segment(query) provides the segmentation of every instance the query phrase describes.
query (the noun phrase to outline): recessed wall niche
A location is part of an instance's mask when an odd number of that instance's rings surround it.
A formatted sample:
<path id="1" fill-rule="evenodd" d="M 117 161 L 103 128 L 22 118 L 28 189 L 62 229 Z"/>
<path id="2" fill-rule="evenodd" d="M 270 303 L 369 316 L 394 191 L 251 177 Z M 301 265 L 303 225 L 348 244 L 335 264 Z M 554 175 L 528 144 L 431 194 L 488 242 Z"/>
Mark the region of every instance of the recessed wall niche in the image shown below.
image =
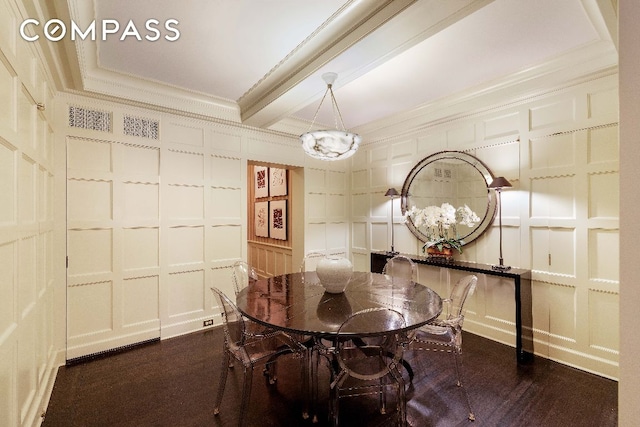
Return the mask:
<path id="1" fill-rule="evenodd" d="M 290 208 L 290 187 L 289 171 L 286 167 L 279 165 L 269 165 L 253 164 L 248 167 L 248 239 L 252 241 L 290 248 L 289 236 L 290 228 L 288 212 Z M 267 215 L 265 216 L 262 208 L 266 206 Z M 260 228 L 266 225 L 267 232 Z M 262 224 L 264 220 L 267 224 Z"/>
<path id="2" fill-rule="evenodd" d="M 248 262 L 255 268 L 259 275 L 264 276 L 279 274 L 296 270 L 291 264 L 293 249 L 293 230 L 292 225 L 295 220 L 294 204 L 296 199 L 293 194 L 292 175 L 292 169 L 283 165 L 248 162 L 247 169 L 247 234 Z"/>

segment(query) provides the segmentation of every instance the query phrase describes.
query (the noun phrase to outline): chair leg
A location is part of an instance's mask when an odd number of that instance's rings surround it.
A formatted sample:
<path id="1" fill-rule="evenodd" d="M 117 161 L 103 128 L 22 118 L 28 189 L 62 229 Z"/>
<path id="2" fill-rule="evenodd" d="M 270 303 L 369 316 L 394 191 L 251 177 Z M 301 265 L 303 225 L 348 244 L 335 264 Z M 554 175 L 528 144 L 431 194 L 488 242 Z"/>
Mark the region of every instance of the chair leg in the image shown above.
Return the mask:
<path id="1" fill-rule="evenodd" d="M 223 358 L 221 367 L 221 371 L 218 390 L 217 396 L 214 407 L 214 415 L 218 415 L 223 396 L 227 378 L 228 370 L 232 365 L 230 363 L 230 356 L 229 352 L 225 349 L 223 353 Z"/>
<path id="2" fill-rule="evenodd" d="M 467 405 L 469 413 L 468 418 L 471 421 L 475 421 L 475 415 L 473 411 L 471 406 L 470 399 L 466 390 L 463 383 L 463 369 L 461 357 L 461 352 L 454 350 L 453 354 L 455 363 L 456 374 L 457 378 L 457 386 L 460 387 L 464 395 Z"/>
<path id="3" fill-rule="evenodd" d="M 340 396 L 339 392 L 340 388 L 348 376 L 344 371 L 340 371 L 333 379 L 333 373 L 332 376 L 330 386 L 330 414 L 332 425 L 335 427 L 339 426 L 339 402 Z"/>
<path id="4" fill-rule="evenodd" d="M 339 427 L 339 396 L 338 387 L 335 387 L 330 390 L 330 412 L 331 422 L 333 427 Z"/>
<path id="5" fill-rule="evenodd" d="M 387 410 L 385 386 L 381 377 L 379 380 L 379 409 L 381 414 L 386 414 Z"/>
<path id="6" fill-rule="evenodd" d="M 397 381 L 398 391 L 398 416 L 400 419 L 400 423 L 399 421 L 400 426 L 405 427 L 407 424 L 407 397 L 405 393 L 404 386 L 404 382 L 402 379 L 402 375 L 398 375 Z"/>
<path id="7" fill-rule="evenodd" d="M 249 367 L 244 367 L 244 376 L 242 394 L 241 406 L 240 408 L 239 427 L 243 427 L 245 425 L 245 421 L 249 405 L 248 406 L 250 396 L 253 376 L 253 366 Z"/>
<path id="8" fill-rule="evenodd" d="M 312 374 L 312 352 L 311 348 L 307 348 L 307 350 L 305 351 L 303 359 L 301 363 L 301 369 L 302 387 L 305 401 L 302 415 L 303 419 L 308 419 L 310 416 L 310 409 L 312 398 L 311 381 L 313 381 Z"/>
<path id="9" fill-rule="evenodd" d="M 263 373 L 268 379 L 270 385 L 274 385 L 277 381 L 277 377 L 276 373 L 277 369 L 276 367 L 277 359 L 281 356 L 287 354 L 291 354 L 293 351 L 287 348 L 282 348 L 277 353 L 270 357 L 265 366 Z"/>
<path id="10" fill-rule="evenodd" d="M 309 382 L 311 390 L 311 399 L 312 423 L 318 423 L 318 412 L 317 408 L 318 396 L 318 378 L 319 372 L 320 354 L 313 348 L 310 349 L 310 357 L 311 369 L 310 373 Z"/>
<path id="11" fill-rule="evenodd" d="M 266 377 L 269 385 L 274 385 L 277 381 L 277 366 L 275 358 L 274 360 L 267 363 L 263 371 L 264 376 Z"/>

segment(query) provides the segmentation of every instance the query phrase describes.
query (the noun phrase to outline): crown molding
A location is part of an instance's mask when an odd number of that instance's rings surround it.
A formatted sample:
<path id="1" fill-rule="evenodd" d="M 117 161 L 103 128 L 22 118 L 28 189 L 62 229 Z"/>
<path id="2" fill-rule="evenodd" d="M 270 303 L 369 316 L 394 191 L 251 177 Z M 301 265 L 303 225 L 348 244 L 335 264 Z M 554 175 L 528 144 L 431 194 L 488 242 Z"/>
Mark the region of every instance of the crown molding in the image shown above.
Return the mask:
<path id="1" fill-rule="evenodd" d="M 440 0 L 386 0 L 377 2 L 349 1 L 306 40 L 295 49 L 236 102 L 109 70 L 99 65 L 97 43 L 65 40 L 57 43 L 39 41 L 39 46 L 58 90 L 163 111 L 225 123 L 235 123 L 243 127 L 263 129 L 287 136 L 297 136 L 309 130 L 309 121 L 287 117 L 323 94 L 325 87 L 314 78 L 320 67 L 341 64 L 344 71 L 338 84 L 344 84 L 358 77 L 383 62 L 488 4 L 494 0 L 461 0 L 457 2 L 444 2 Z M 467 90 L 449 97 L 424 104 L 408 111 L 351 129 L 363 136 L 364 141 L 378 141 L 486 109 L 488 105 L 498 105 L 506 100 L 520 99 L 547 92 L 549 87 L 558 87 L 600 72 L 606 73 L 617 66 L 616 38 L 611 35 L 617 28 L 617 20 L 612 24 L 611 16 L 617 14 L 609 0 L 581 0 L 601 38 L 600 42 L 595 42 L 543 64 Z M 73 19 L 78 22 L 89 22 L 95 18 L 95 2 L 83 0 L 36 0 L 27 13 L 38 13 L 43 21 L 55 16 L 64 20 Z M 360 56 L 369 54 L 371 58 L 362 65 L 347 64 L 341 54 L 354 47 Z M 411 5 L 410 13 L 403 14 L 402 20 L 393 20 L 393 34 L 404 42 L 393 44 L 381 27 Z M 405 19 L 421 22 L 418 26 L 406 24 Z"/>
<path id="2" fill-rule="evenodd" d="M 570 54 L 555 58 L 545 63 L 470 89 L 443 99 L 439 99 L 419 106 L 413 109 L 350 130 L 361 135 L 366 142 L 378 141 L 411 133 L 436 124 L 496 108 L 506 102 L 511 103 L 538 96 L 583 82 L 617 73 L 618 55 L 611 42 L 599 41 L 576 50 Z"/>
<path id="3" fill-rule="evenodd" d="M 240 110 L 236 103 L 175 87 L 125 75 L 104 69 L 92 69 L 83 80 L 83 90 L 89 92 L 141 103 L 154 105 L 160 107 L 172 109 L 228 121 L 240 122 Z"/>
<path id="4" fill-rule="evenodd" d="M 239 130 L 262 137 L 268 136 L 279 139 L 284 139 L 294 141 L 297 136 L 286 132 L 282 132 L 275 129 L 263 129 L 245 125 L 236 121 L 231 121 L 209 115 L 190 112 L 183 109 L 149 104 L 137 101 L 124 99 L 104 94 L 73 89 L 68 89 L 60 92 L 58 99 L 69 104 L 76 103 L 76 104 L 85 105 L 90 101 L 92 106 L 96 106 L 99 102 L 102 108 L 107 109 L 124 108 L 129 107 L 142 110 L 136 113 L 141 115 L 143 111 L 151 112 L 159 114 L 167 114 L 205 122 L 230 129 Z"/>
<path id="5" fill-rule="evenodd" d="M 152 105 L 173 110 L 181 110 L 188 113 L 229 121 L 240 122 L 240 110 L 238 104 L 232 101 L 185 89 L 113 71 L 101 66 L 98 59 L 98 43 L 88 40 L 76 40 L 73 44 L 75 48 L 80 78 L 82 83 L 81 88 L 74 84 L 74 88 L 87 92 L 139 103 Z M 87 23 L 94 19 L 95 15 L 94 2 L 82 0 L 69 0 L 68 5 L 70 18 L 79 23 Z"/>
<path id="6" fill-rule="evenodd" d="M 593 24 L 595 29 L 603 40 L 611 40 L 616 48 L 618 50 L 618 15 L 617 6 L 613 0 L 582 0 L 583 6 L 590 20 Z"/>

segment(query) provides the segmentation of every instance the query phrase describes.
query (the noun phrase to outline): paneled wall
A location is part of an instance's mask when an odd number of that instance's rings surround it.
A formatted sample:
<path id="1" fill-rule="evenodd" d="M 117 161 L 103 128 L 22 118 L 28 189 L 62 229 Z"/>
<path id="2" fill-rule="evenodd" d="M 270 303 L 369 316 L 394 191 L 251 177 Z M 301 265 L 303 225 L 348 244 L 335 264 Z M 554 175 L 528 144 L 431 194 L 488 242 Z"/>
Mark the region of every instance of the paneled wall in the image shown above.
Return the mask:
<path id="1" fill-rule="evenodd" d="M 523 100 L 502 100 L 495 108 L 426 126 L 401 138 L 369 143 L 357 153 L 352 165 L 352 256 L 359 265 L 367 264 L 369 250 L 389 250 L 393 225 L 396 251 L 421 254 L 420 244 L 403 223 L 399 199 L 395 199 L 393 224 L 390 220 L 390 201 L 383 196 L 388 187 L 400 189 L 408 172 L 422 158 L 442 150 L 461 150 L 477 156 L 498 176 L 505 176 L 514 186 L 502 193 L 503 223 L 503 247 L 505 264 L 533 270 L 533 323 L 536 354 L 612 378 L 618 377 L 618 305 L 619 301 L 618 252 L 619 225 L 618 122 L 617 78 L 612 75 L 562 88 Z M 513 287 L 508 282 L 480 277 L 478 290 L 470 302 L 465 326 L 467 330 L 511 345 L 515 343 Z M 466 247 L 459 259 L 491 264 L 497 264 L 499 245 L 497 222 L 483 237 Z M 459 278 L 445 269 L 420 268 L 419 278 L 446 296 L 450 291 L 450 282 Z"/>
<path id="2" fill-rule="evenodd" d="M 326 162 L 316 161 L 315 165 L 305 169 L 305 187 L 306 191 L 305 214 L 306 221 L 305 242 L 305 253 L 314 252 L 347 256 L 349 251 L 349 176 L 346 170 L 335 168 L 343 166 L 349 162 Z M 335 169 L 329 169 L 323 166 L 328 163 Z"/>
<path id="3" fill-rule="evenodd" d="M 74 358 L 158 337 L 164 338 L 202 329 L 205 320 L 219 321 L 209 289 L 213 284 L 233 296 L 230 266 L 237 260 L 248 260 L 247 192 L 252 181 L 248 180 L 248 163 L 279 164 L 290 168 L 290 182 L 296 181 L 300 193 L 290 195 L 289 215 L 300 217 L 298 229 L 289 231 L 300 240 L 287 254 L 290 270 L 293 259 L 301 260 L 304 253 L 313 250 L 348 254 L 348 175 L 345 169 L 349 165 L 314 161 L 304 155 L 296 139 L 272 132 L 260 131 L 228 123 L 216 123 L 71 95 L 60 94 L 57 98 L 59 131 L 57 144 L 66 161 L 65 169 L 57 172 L 66 176 L 66 209 L 69 264 L 66 277 L 67 289 L 67 359 Z"/>
<path id="4" fill-rule="evenodd" d="M 16 37 L 18 25 L 25 14 L 8 1 L 0 0 L 0 426 L 29 426 L 37 423 L 50 393 L 59 359 L 56 359 L 58 349 L 54 344 L 55 279 L 54 270 L 54 180 L 53 95 L 47 73 L 34 46 Z M 43 103 L 44 109 L 37 108 L 38 103 Z"/>
<path id="5" fill-rule="evenodd" d="M 67 163 L 67 360 L 73 358 L 159 337 L 159 282 L 160 214 L 159 203 L 160 189 L 159 170 L 160 150 L 152 145 L 134 145 L 80 137 L 69 137 L 66 144 Z M 76 118 L 74 125 L 79 126 L 89 124 L 89 116 L 83 121 Z"/>

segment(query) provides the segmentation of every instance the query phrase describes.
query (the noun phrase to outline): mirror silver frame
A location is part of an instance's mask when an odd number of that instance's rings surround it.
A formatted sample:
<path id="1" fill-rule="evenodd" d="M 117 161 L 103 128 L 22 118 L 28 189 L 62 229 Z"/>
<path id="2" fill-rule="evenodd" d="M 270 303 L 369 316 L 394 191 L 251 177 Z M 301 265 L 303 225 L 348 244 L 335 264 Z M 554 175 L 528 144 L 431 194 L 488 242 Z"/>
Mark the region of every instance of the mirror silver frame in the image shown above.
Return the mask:
<path id="1" fill-rule="evenodd" d="M 466 235 L 461 237 L 465 245 L 469 244 L 481 236 L 491 224 L 495 218 L 497 207 L 497 200 L 495 192 L 490 190 L 488 186 L 493 180 L 494 176 L 487 166 L 481 161 L 472 155 L 458 151 L 442 151 L 429 156 L 420 161 L 409 173 L 403 185 L 401 195 L 401 208 L 403 216 L 409 208 L 410 210 L 409 202 L 411 194 L 411 186 L 413 181 L 422 169 L 434 162 L 441 160 L 459 160 L 464 162 L 475 169 L 484 180 L 487 193 L 487 208 L 485 212 L 475 212 L 482 219 L 472 231 Z M 427 242 L 428 238 L 414 224 L 411 218 L 407 218 L 406 224 L 414 236 L 423 242 Z"/>

